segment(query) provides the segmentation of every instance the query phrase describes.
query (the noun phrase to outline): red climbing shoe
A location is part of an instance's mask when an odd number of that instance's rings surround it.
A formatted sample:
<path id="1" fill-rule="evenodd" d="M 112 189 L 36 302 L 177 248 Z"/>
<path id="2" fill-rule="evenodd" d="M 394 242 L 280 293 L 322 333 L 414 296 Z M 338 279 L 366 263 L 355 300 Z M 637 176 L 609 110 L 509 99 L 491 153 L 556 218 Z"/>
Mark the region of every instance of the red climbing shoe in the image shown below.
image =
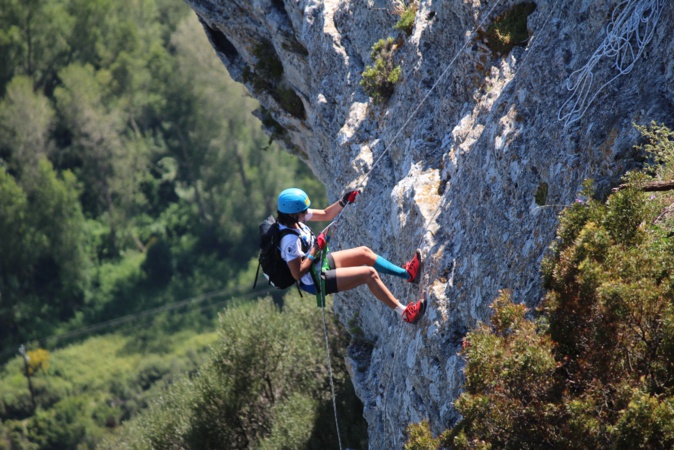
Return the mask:
<path id="1" fill-rule="evenodd" d="M 422 298 L 416 302 L 409 303 L 402 314 L 402 318 L 405 322 L 413 324 L 417 323 L 418 321 L 424 313 L 426 308 L 426 304 L 425 299 Z"/>
<path id="2" fill-rule="evenodd" d="M 413 258 L 402 267 L 408 272 L 409 276 L 407 280 L 409 282 L 418 282 L 418 274 L 420 270 L 421 262 L 421 255 L 419 250 L 417 250 Z"/>

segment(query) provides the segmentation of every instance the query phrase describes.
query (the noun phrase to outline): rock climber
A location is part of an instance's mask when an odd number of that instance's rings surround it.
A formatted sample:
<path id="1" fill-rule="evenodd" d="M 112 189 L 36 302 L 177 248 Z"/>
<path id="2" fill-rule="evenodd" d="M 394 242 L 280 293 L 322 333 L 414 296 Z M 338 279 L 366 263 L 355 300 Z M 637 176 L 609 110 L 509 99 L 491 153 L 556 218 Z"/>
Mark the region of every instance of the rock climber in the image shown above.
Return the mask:
<path id="1" fill-rule="evenodd" d="M 329 270 L 323 272 L 325 283 L 325 294 L 347 291 L 361 285 L 366 284 L 374 296 L 399 314 L 406 323 L 416 323 L 425 311 L 426 304 L 423 298 L 404 306 L 394 297 L 378 275 L 385 274 L 404 278 L 409 282 L 418 282 L 421 259 L 420 251 L 416 251 L 414 257 L 402 267 L 396 265 L 376 254 L 368 247 L 363 246 L 355 248 L 331 252 L 327 255 Z M 302 189 L 290 188 L 281 192 L 278 198 L 278 211 L 277 220 L 280 229 L 291 228 L 297 230 L 300 234 L 290 233 L 282 237 L 280 244 L 281 256 L 287 263 L 294 278 L 299 281 L 300 288 L 312 294 L 316 294 L 316 286 L 311 273 L 312 264 L 318 264 L 316 256 L 326 245 L 329 238 L 322 232 L 316 238 L 305 222 L 310 221 L 332 221 L 347 204 L 354 203 L 359 192 L 355 190 L 347 192 L 340 200 L 324 209 L 310 209 L 311 202 L 308 196 Z"/>

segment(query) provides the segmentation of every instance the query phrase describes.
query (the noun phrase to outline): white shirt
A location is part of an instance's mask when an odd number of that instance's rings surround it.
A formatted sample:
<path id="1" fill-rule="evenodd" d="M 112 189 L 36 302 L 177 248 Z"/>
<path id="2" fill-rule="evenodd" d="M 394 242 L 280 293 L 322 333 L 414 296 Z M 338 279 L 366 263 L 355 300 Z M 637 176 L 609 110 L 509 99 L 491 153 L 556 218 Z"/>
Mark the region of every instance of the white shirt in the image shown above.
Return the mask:
<path id="1" fill-rule="evenodd" d="M 282 258 L 287 262 L 303 257 L 305 254 L 302 250 L 302 241 L 308 244 L 307 248 L 309 249 L 313 246 L 314 237 L 308 226 L 298 221 L 299 229 L 290 228 L 295 232 L 299 232 L 299 237 L 296 233 L 287 234 L 281 239 L 280 246 Z M 311 270 L 300 278 L 301 283 L 308 285 L 313 285 L 314 283 L 311 274 Z M 289 228 L 279 223 L 279 229 L 281 230 Z"/>

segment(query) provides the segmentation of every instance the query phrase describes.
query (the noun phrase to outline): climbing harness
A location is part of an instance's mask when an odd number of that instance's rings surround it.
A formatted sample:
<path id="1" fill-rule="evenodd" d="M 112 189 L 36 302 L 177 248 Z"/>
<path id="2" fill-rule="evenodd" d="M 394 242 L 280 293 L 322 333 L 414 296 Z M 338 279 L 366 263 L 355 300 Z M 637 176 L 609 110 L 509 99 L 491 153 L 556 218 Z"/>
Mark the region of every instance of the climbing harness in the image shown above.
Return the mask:
<path id="1" fill-rule="evenodd" d="M 614 7 L 611 19 L 606 28 L 606 36 L 585 66 L 573 72 L 566 81 L 566 87 L 572 93 L 558 112 L 558 119 L 565 122 L 565 127 L 580 119 L 601 91 L 608 85 L 621 76 L 631 72 L 636 62 L 643 53 L 646 46 L 653 38 L 655 29 L 665 5 L 665 0 L 624 0 Z M 602 59 L 612 59 L 611 67 L 615 68 L 618 73 L 600 86 L 595 87 L 595 68 Z"/>

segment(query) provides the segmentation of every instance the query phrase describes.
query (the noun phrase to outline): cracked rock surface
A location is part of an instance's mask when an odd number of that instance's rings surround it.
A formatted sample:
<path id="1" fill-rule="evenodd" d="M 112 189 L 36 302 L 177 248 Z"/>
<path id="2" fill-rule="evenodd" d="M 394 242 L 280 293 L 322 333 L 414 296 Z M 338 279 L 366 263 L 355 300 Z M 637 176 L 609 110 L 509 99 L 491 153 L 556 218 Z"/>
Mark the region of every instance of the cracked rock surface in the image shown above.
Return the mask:
<path id="1" fill-rule="evenodd" d="M 371 448 L 403 448 L 407 424 L 429 418 L 433 432 L 440 433 L 459 418 L 452 404 L 461 391 L 463 362 L 457 355 L 463 336 L 479 321 L 489 321 L 490 305 L 500 289 L 511 288 L 514 300 L 534 307 L 543 296 L 539 265 L 554 236 L 560 207 L 574 201 L 584 179 L 593 178 L 599 190 L 607 189 L 635 164 L 637 135 L 631 123 L 663 122 L 673 127 L 674 123 L 674 2 L 634 0 L 627 7 L 649 5 L 660 14 L 658 23 L 642 22 L 640 36 L 652 32 L 652 39 L 640 50 L 633 35 L 628 35 L 636 56 L 630 72 L 617 77 L 614 60 L 600 57 L 592 68 L 591 103 L 569 123 L 562 119 L 574 93 L 567 88 L 607 38 L 607 24 L 622 3 L 615 0 L 539 0 L 527 23 L 529 39 L 506 54 L 497 54 L 473 31 L 485 28 L 517 3 L 511 0 L 421 0 L 411 36 L 396 30 L 395 1 L 384 0 L 186 0 L 199 17 L 216 52 L 235 80 L 243 83 L 265 108 L 258 113 L 268 130 L 293 153 L 306 160 L 326 186 L 329 200 L 335 201 L 347 186 L 364 188 L 364 193 L 342 218 L 336 248 L 364 245 L 400 265 L 421 248 L 425 264 L 419 286 L 384 275 L 384 281 L 404 304 L 426 294 L 430 303 L 425 316 L 415 327 L 405 324 L 364 288 L 335 295 L 335 311 L 345 325 L 355 320 L 365 336 L 348 350 L 347 361 L 356 392 L 363 401 Z M 359 83 L 375 42 L 390 35 L 397 39 L 395 62 L 403 71 L 392 97 L 384 105 L 374 105 Z M 282 64 L 282 76 L 269 77 L 260 60 Z"/>

